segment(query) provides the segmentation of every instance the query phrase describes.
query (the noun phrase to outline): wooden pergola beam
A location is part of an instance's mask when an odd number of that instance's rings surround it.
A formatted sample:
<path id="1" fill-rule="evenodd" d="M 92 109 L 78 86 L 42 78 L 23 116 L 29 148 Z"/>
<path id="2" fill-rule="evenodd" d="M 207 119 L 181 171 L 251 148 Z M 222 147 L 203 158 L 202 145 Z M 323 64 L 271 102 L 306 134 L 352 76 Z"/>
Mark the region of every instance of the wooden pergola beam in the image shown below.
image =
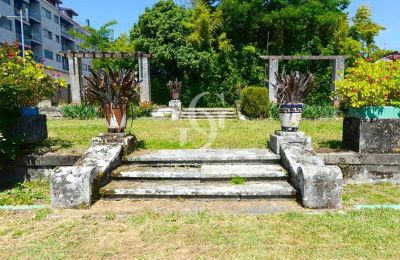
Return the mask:
<path id="1" fill-rule="evenodd" d="M 130 53 L 126 52 L 107 52 L 87 51 L 69 51 L 65 52 L 59 52 L 59 53 L 62 57 L 73 58 L 94 59 L 101 59 L 128 58 L 134 58 L 145 57 L 152 58 L 153 56 L 152 54 L 148 54 L 141 52 L 134 52 Z"/>
<path id="2" fill-rule="evenodd" d="M 79 104 L 81 103 L 81 91 L 83 87 L 82 72 L 82 59 L 106 59 L 129 58 L 137 58 L 139 63 L 139 79 L 141 80 L 140 89 L 140 98 L 141 102 L 151 102 L 151 90 L 150 67 L 150 60 L 153 56 L 152 54 L 148 54 L 141 52 L 134 52 L 130 53 L 124 52 L 109 52 L 87 51 L 68 51 L 66 52 L 59 52 L 59 55 L 68 59 L 70 79 L 71 79 L 71 91 L 70 89 L 72 103 Z"/>
<path id="3" fill-rule="evenodd" d="M 271 55 L 267 55 L 265 56 L 261 56 L 259 57 L 263 60 L 274 60 L 272 59 L 281 60 L 335 60 L 341 58 L 346 59 L 350 57 L 341 55 L 321 56 L 310 56 L 304 55 L 284 56 L 279 56 Z"/>
<path id="4" fill-rule="evenodd" d="M 286 56 L 268 55 L 260 56 L 261 59 L 269 62 L 269 98 L 271 102 L 276 103 L 277 101 L 275 95 L 275 90 L 274 86 L 276 83 L 276 73 L 278 73 L 279 65 L 279 60 L 315 60 L 317 61 L 328 60 L 332 61 L 332 74 L 331 89 L 335 91 L 335 86 L 334 82 L 344 78 L 345 62 L 346 59 L 350 57 L 341 55 L 321 56 L 312 56 L 302 55 Z"/>

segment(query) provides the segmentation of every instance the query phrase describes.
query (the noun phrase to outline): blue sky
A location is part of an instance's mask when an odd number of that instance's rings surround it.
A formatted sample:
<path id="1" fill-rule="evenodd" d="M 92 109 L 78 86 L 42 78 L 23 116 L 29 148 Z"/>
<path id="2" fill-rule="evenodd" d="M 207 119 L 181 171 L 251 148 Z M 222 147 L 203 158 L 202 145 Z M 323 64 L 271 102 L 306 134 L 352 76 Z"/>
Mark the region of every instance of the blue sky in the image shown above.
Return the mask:
<path id="1" fill-rule="evenodd" d="M 129 31 L 133 24 L 144 11 L 146 7 L 151 7 L 157 0 L 63 0 L 64 6 L 72 8 L 79 13 L 77 21 L 84 25 L 85 19 L 89 19 L 92 26 L 96 28 L 105 23 L 112 20 L 117 20 L 118 24 L 115 28 L 116 35 Z M 351 5 L 348 11 L 353 14 L 359 5 L 367 3 L 373 10 L 373 19 L 387 28 L 376 40 L 379 47 L 383 48 L 385 47 L 389 49 L 400 50 L 400 19 L 395 15 L 400 9 L 400 0 L 351 0 Z M 183 0 L 177 0 L 178 3 L 185 1 Z"/>

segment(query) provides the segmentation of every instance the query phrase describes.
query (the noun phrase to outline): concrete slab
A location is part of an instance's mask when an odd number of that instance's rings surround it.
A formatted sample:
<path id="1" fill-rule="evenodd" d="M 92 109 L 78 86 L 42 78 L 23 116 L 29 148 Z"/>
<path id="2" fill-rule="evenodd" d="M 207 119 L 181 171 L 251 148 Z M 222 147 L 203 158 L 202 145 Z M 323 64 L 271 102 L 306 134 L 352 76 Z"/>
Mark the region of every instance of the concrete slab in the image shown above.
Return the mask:
<path id="1" fill-rule="evenodd" d="M 100 193 L 103 198 L 152 198 L 173 197 L 196 198 L 232 198 L 236 199 L 257 198 L 294 198 L 296 194 L 296 190 L 288 183 L 283 181 L 279 182 L 247 182 L 242 185 L 234 185 L 228 182 L 211 182 L 189 181 L 145 181 L 141 182 L 119 181 L 115 181 L 100 189 Z"/>
<path id="2" fill-rule="evenodd" d="M 274 164 L 280 162 L 280 156 L 273 153 L 269 150 L 265 149 L 188 149 L 186 150 L 161 150 L 138 156 L 133 155 L 124 157 L 123 159 L 125 163 L 154 163 L 177 164 L 185 163 L 189 164 L 192 163 L 196 164 L 209 163 L 257 163 Z"/>
<path id="3" fill-rule="evenodd" d="M 200 167 L 139 167 L 135 166 L 127 167 L 122 167 L 112 173 L 112 178 L 117 179 L 190 179 L 213 180 L 221 180 L 225 179 L 229 180 L 237 175 L 248 180 L 253 179 L 264 179 L 275 180 L 280 179 L 284 180 L 288 178 L 288 173 L 281 165 L 263 165 L 241 164 L 205 164 Z"/>
<path id="4" fill-rule="evenodd" d="M 204 164 L 201 168 L 201 177 L 211 179 L 222 179 L 227 178 L 229 179 L 236 176 L 242 177 L 246 179 L 287 179 L 288 175 L 287 171 L 280 165 L 267 165 L 259 164 L 261 165 L 237 164 L 218 164 L 214 165 Z"/>
<path id="5" fill-rule="evenodd" d="M 204 199 L 199 200 L 193 199 L 168 199 L 146 200 L 125 199 L 123 200 L 101 200 L 95 203 L 91 208 L 89 212 L 94 216 L 98 215 L 104 220 L 104 214 L 111 211 L 123 216 L 125 215 L 130 217 L 134 214 L 140 214 L 152 212 L 159 214 L 184 213 L 188 213 L 209 212 L 210 214 L 235 215 L 256 215 L 273 214 L 289 212 L 296 212 L 311 213 L 316 214 L 324 211 L 305 209 L 294 200 L 282 199 L 263 199 L 241 200 L 219 199 L 208 200 Z M 80 211 L 70 211 L 71 215 L 79 214 L 79 218 L 82 218 Z"/>

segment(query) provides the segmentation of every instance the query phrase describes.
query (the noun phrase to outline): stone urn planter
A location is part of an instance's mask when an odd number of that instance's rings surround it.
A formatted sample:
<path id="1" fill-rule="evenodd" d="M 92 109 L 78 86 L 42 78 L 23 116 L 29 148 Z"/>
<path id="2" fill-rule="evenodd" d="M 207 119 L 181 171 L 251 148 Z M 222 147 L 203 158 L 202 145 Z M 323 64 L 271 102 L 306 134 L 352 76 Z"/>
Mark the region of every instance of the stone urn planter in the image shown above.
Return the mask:
<path id="1" fill-rule="evenodd" d="M 179 92 L 175 92 L 173 93 L 172 94 L 172 100 L 179 100 L 180 98 L 180 93 Z"/>
<path id="2" fill-rule="evenodd" d="M 281 74 L 275 73 L 276 80 L 276 84 L 273 84 L 276 98 L 278 102 L 279 106 L 279 117 L 282 131 L 289 132 L 287 131 L 294 132 L 298 131 L 302 117 L 303 110 L 304 106 L 304 101 L 307 95 L 311 89 L 313 85 L 314 75 L 310 73 L 303 74 L 297 71 L 286 74 L 283 70 Z"/>
<path id="3" fill-rule="evenodd" d="M 304 108 L 304 104 L 300 103 L 293 103 L 291 104 L 282 104 L 279 108 L 279 117 L 281 125 L 282 131 L 297 131 L 299 128 L 302 117 L 303 109 Z"/>
<path id="4" fill-rule="evenodd" d="M 182 87 L 182 82 L 178 81 L 178 79 L 174 79 L 176 80 L 172 80 L 167 83 L 167 86 L 170 91 L 172 100 L 178 100 L 180 99 L 180 95 Z"/>
<path id="5" fill-rule="evenodd" d="M 106 105 L 103 107 L 106 119 L 108 130 L 110 132 L 117 132 L 119 133 L 124 131 L 126 127 L 127 123 L 127 109 L 125 105 L 121 105 L 115 106 L 111 105 Z"/>
<path id="6" fill-rule="evenodd" d="M 95 105 L 100 103 L 103 109 L 109 133 L 123 133 L 127 125 L 127 108 L 131 102 L 138 106 L 140 82 L 136 73 L 126 70 L 115 70 L 109 67 L 108 68 L 96 71 L 89 69 L 92 75 L 91 77 L 85 76 L 87 83 L 85 91 L 85 97 L 89 104 Z"/>
<path id="7" fill-rule="evenodd" d="M 352 150 L 359 153 L 400 153 L 400 108 L 392 107 L 383 107 L 371 106 L 357 109 L 355 108 L 350 108 L 343 122 L 343 144 L 344 148 Z"/>

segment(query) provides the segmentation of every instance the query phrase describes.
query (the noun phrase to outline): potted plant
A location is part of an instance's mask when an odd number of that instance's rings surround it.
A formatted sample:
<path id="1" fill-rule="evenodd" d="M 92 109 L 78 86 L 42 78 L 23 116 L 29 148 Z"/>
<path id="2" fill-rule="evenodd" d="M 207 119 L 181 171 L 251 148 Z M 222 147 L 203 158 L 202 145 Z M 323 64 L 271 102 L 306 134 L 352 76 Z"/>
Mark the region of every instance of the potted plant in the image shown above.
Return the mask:
<path id="1" fill-rule="evenodd" d="M 8 116 L 0 121 L 10 119 L 10 123 L 6 124 L 8 129 L 2 129 L 5 136 L 8 140 L 17 139 L 24 144 L 33 144 L 47 138 L 47 127 L 45 115 L 40 115 L 37 107 L 38 103 L 44 99 L 53 96 L 58 87 L 66 87 L 66 82 L 62 79 L 55 79 L 48 74 L 51 68 L 45 68 L 43 64 L 36 63 L 33 58 L 33 52 L 28 49 L 25 53 L 25 58 L 21 57 L 21 52 L 16 41 L 13 45 L 4 44 L 0 49 L 0 111 Z"/>
<path id="2" fill-rule="evenodd" d="M 302 118 L 302 114 L 304 106 L 303 102 L 305 98 L 312 88 L 314 78 L 313 74 L 309 73 L 303 74 L 297 71 L 287 74 L 283 70 L 281 74 L 276 73 L 276 84 L 273 84 L 277 100 L 279 107 L 279 115 L 282 131 L 298 131 L 300 123 Z"/>
<path id="3" fill-rule="evenodd" d="M 124 69 L 116 70 L 109 67 L 96 71 L 90 68 L 91 77 L 85 76 L 87 83 L 85 91 L 85 97 L 90 104 L 99 104 L 101 105 L 105 115 L 108 129 L 109 132 L 123 132 L 126 127 L 127 121 L 127 108 L 129 104 L 133 102 L 138 103 L 139 99 L 139 95 L 140 81 L 139 81 L 136 73 Z"/>
<path id="4" fill-rule="evenodd" d="M 180 99 L 180 95 L 182 87 L 182 82 L 179 82 L 176 78 L 174 81 L 170 80 L 167 84 L 168 87 L 171 93 L 172 99 L 173 100 L 178 100 Z"/>
<path id="5" fill-rule="evenodd" d="M 2 65 L 0 69 L 1 76 L 0 83 L 2 85 L 1 94 L 12 102 L 11 106 L 16 107 L 21 110 L 21 115 L 25 117 L 39 116 L 39 111 L 37 107 L 38 103 L 44 99 L 52 96 L 59 87 L 66 87 L 66 83 L 65 80 L 52 77 L 46 71 L 44 65 L 36 63 L 33 58 L 33 52 L 28 49 L 25 53 L 25 58 L 21 57 L 17 42 L 12 46 L 5 44 L 0 50 L 0 61 Z M 52 68 L 48 66 L 47 71 L 51 72 Z"/>
<path id="6" fill-rule="evenodd" d="M 374 63 L 369 59 L 358 58 L 354 67 L 349 69 L 347 74 L 344 79 L 335 82 L 336 88 L 336 94 L 344 105 L 347 111 L 343 127 L 343 142 L 344 148 L 348 148 L 358 152 L 377 153 L 384 153 L 400 151 L 400 115 L 400 60 L 394 61 L 381 60 Z"/>

